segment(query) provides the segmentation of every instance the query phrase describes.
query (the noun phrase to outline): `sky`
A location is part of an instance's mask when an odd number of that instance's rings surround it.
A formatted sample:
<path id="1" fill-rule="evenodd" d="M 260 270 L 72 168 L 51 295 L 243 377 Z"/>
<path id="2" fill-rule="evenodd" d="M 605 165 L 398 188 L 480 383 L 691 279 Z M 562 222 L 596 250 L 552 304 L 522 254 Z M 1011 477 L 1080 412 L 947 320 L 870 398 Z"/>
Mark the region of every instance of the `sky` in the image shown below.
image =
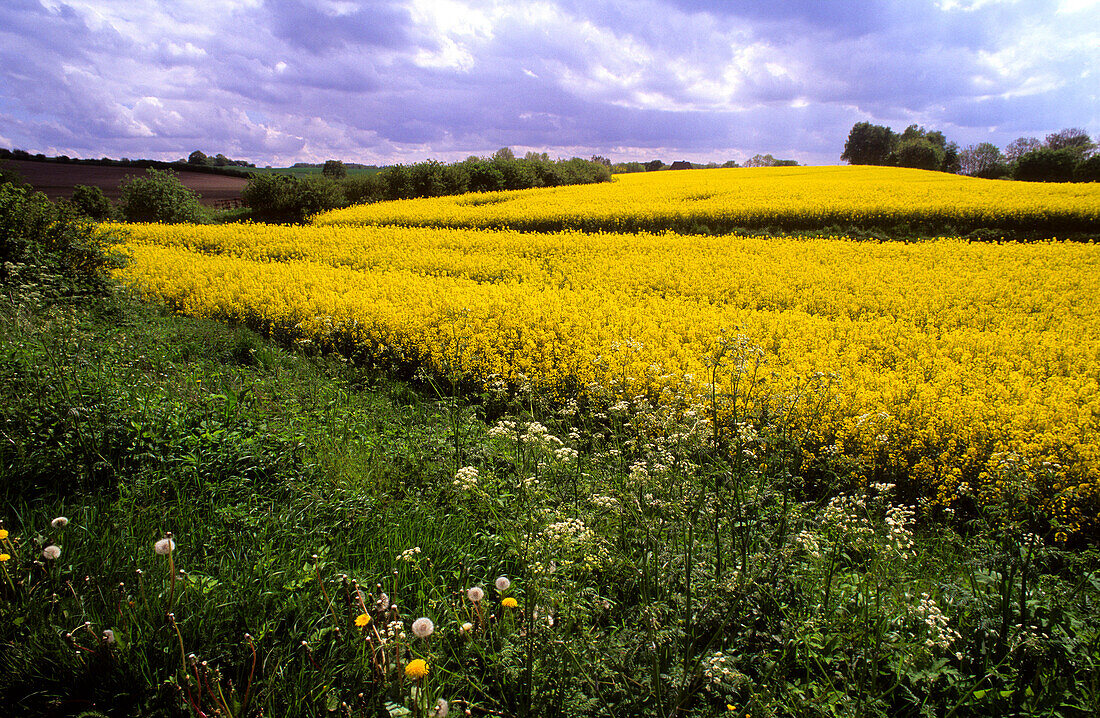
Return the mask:
<path id="1" fill-rule="evenodd" d="M 276 166 L 330 159 L 376 164 L 486 156 L 503 146 L 561 157 L 601 155 L 612 160 L 722 162 L 766 154 L 807 164 L 837 164 L 851 125 L 864 120 L 901 130 L 912 123 L 941 131 L 961 147 L 987 141 L 1003 147 L 1020 136 L 1039 137 L 1073 126 L 1100 138 L 1100 0 L 102 0 L 0 0 L 0 147 L 77 157 L 178 159 L 200 151 Z"/>

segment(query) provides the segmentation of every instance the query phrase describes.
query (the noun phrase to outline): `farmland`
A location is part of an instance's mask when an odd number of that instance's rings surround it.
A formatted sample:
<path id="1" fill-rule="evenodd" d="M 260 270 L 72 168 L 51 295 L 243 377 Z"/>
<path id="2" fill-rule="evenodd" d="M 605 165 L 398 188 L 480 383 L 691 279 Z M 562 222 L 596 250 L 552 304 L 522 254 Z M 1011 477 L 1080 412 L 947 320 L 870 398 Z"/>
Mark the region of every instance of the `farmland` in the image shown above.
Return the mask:
<path id="1" fill-rule="evenodd" d="M 0 541 L 0 638 L 6 648 L 0 690 L 13 714 L 68 707 L 188 715 L 435 715 L 563 716 L 1092 715 L 1100 706 L 1100 584 L 1096 554 L 1100 461 L 1100 251 L 1094 243 L 1042 236 L 1056 226 L 1095 237 L 1100 193 L 1094 185 L 1045 186 L 969 181 L 933 173 L 854 167 L 666 172 L 620 178 L 610 184 L 381 203 L 334 212 L 301 226 L 81 225 L 78 246 L 122 248 L 130 259 L 111 275 L 123 288 L 85 299 L 74 287 L 55 289 L 66 264 L 17 285 L 0 321 L 6 511 Z M 1037 241 L 855 241 L 829 225 L 1020 230 Z M 768 236 L 711 233 L 734 225 L 767 230 Z"/>
<path id="2" fill-rule="evenodd" d="M 146 173 L 144 169 L 138 168 L 14 160 L 4 160 L 4 166 L 17 172 L 27 183 L 53 200 L 70 198 L 76 185 L 99 187 L 110 200 L 117 202 L 121 194 L 121 186 L 126 177 L 143 177 Z M 245 178 L 216 174 L 182 171 L 178 175 L 180 180 L 185 186 L 201 195 L 201 203 L 211 206 L 226 200 L 239 199 L 247 182 Z"/>
<path id="3" fill-rule="evenodd" d="M 720 233 L 744 229 L 813 230 L 835 227 L 935 236 L 964 234 L 977 231 L 985 240 L 1016 235 L 1025 238 L 1049 238 L 1071 234 L 1094 235 L 1100 219 L 1100 183 L 1054 185 L 983 180 L 936 172 L 872 166 L 837 167 L 743 168 L 620 175 L 615 182 L 594 189 L 570 187 L 548 191 L 494 193 L 357 206 L 317 216 L 316 224 L 392 224 L 447 227 L 504 228 L 532 231 L 580 230 L 621 232 L 674 230 L 688 232 Z"/>

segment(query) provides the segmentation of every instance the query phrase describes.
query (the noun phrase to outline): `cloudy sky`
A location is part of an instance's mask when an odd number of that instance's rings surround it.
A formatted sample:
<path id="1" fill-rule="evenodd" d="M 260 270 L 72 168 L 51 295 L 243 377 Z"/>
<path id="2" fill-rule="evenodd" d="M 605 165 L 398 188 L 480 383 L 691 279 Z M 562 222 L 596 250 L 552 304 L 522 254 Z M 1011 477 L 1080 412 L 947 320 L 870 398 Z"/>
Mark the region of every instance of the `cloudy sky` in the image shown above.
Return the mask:
<path id="1" fill-rule="evenodd" d="M 1072 126 L 1100 136 L 1100 1 L 1076 0 L 0 0 L 0 147 L 81 157 L 181 158 L 195 149 L 275 166 L 332 158 L 370 163 L 460 159 L 506 146 L 564 157 L 600 154 L 617 160 L 741 161 L 759 152 L 813 164 L 837 164 L 851 124 L 865 120 L 900 130 L 912 122 L 942 131 L 961 146 L 989 140 L 1002 147 L 1019 136 L 1039 136 Z"/>

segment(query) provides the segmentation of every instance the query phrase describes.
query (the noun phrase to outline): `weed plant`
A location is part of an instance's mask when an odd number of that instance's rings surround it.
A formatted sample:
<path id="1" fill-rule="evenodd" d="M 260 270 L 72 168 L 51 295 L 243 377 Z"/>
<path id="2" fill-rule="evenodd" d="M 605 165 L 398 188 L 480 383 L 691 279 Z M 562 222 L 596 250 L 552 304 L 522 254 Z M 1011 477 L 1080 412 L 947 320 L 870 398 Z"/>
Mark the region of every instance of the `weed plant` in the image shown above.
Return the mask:
<path id="1" fill-rule="evenodd" d="M 765 396 L 758 382 L 760 352 L 738 337 L 720 337 L 708 358 L 707 386 L 733 385 L 695 405 L 688 390 L 612 401 L 617 387 L 584 386 L 572 400 L 551 402 L 522 383 L 471 395 L 456 375 L 395 381 L 341 359 L 281 348 L 246 329 L 184 318 L 109 290 L 63 302 L 57 297 L 6 299 L 0 314 L 0 711 L 8 715 L 347 716 L 706 716 L 823 716 L 1096 715 L 1100 710 L 1100 577 L 1095 548 L 1056 549 L 1039 535 L 1044 519 L 1012 499 L 968 515 L 960 532 L 941 514 L 903 501 L 889 484 L 860 485 L 841 458 L 807 461 L 784 418 L 795 405 L 829 402 L 827 381 L 811 381 L 798 397 Z M 803 481 L 808 474 L 836 477 L 830 485 Z"/>

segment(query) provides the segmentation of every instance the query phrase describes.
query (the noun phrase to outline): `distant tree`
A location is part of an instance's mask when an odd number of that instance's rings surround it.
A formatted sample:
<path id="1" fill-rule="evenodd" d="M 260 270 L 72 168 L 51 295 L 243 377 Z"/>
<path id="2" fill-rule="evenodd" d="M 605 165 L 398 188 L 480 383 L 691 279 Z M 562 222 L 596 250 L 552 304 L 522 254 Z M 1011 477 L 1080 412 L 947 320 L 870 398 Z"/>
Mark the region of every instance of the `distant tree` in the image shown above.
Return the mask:
<path id="1" fill-rule="evenodd" d="M 775 159 L 772 166 L 777 167 L 788 167 L 799 166 L 799 164 L 796 160 L 790 159 Z"/>
<path id="2" fill-rule="evenodd" d="M 612 165 L 611 160 L 599 155 L 593 155 L 590 161 L 603 165 L 611 169 Z"/>
<path id="3" fill-rule="evenodd" d="M 76 185 L 74 189 L 70 202 L 73 208 L 79 213 L 91 219 L 98 221 L 105 221 L 110 219 L 112 214 L 112 207 L 110 201 L 100 187 L 94 186 Z"/>
<path id="4" fill-rule="evenodd" d="M 662 169 L 665 165 L 664 161 L 657 159 L 644 163 L 645 171 L 656 171 Z"/>
<path id="5" fill-rule="evenodd" d="M 721 166 L 724 168 L 735 168 L 739 166 L 737 162 L 733 160 L 725 161 Z"/>
<path id="6" fill-rule="evenodd" d="M 1078 157 L 1077 152 L 1069 148 L 1053 149 L 1043 147 L 1024 154 L 1018 159 L 1013 168 L 1013 179 L 1029 181 L 1058 182 L 1065 182 L 1072 181 Z"/>
<path id="7" fill-rule="evenodd" d="M 199 150 L 195 150 L 189 155 L 187 160 L 188 164 L 199 165 L 207 165 L 209 159 L 207 155 Z"/>
<path id="8" fill-rule="evenodd" d="M 1008 168 L 1004 157 L 999 148 L 991 143 L 986 142 L 975 145 L 971 145 L 962 150 L 959 154 L 959 165 L 961 173 L 969 176 L 985 178 L 998 178 L 1008 174 Z"/>
<path id="9" fill-rule="evenodd" d="M 524 160 L 530 162 L 549 162 L 549 157 L 547 152 L 540 153 L 529 151 L 525 155 Z"/>
<path id="10" fill-rule="evenodd" d="M 757 154 L 746 160 L 743 167 L 770 167 L 775 165 L 776 158 L 770 154 Z"/>
<path id="11" fill-rule="evenodd" d="M 1024 155 L 1030 152 L 1041 148 L 1042 144 L 1038 139 L 1030 137 L 1020 137 L 1007 145 L 1004 151 L 1004 155 L 1007 162 L 1014 163 Z"/>
<path id="12" fill-rule="evenodd" d="M 928 170 L 940 170 L 943 164 L 944 152 L 942 148 L 923 137 L 910 137 L 910 138 L 899 141 L 896 147 L 888 156 L 888 163 L 895 166 Z"/>
<path id="13" fill-rule="evenodd" d="M 120 210 L 126 220 L 134 222 L 199 223 L 203 221 L 203 214 L 197 194 L 182 184 L 176 173 L 170 170 L 160 171 L 149 167 L 144 177 L 130 177 L 122 183 L 119 205 Z"/>
<path id="14" fill-rule="evenodd" d="M 842 154 L 841 159 L 853 165 L 882 165 L 887 163 L 888 154 L 893 150 L 898 138 L 889 127 L 873 125 L 868 122 L 861 122 L 854 125 L 851 130 Z"/>
<path id="15" fill-rule="evenodd" d="M 1084 130 L 1077 128 L 1068 128 L 1052 134 L 1047 135 L 1045 145 L 1048 149 L 1057 150 L 1067 149 L 1075 153 L 1080 161 L 1091 155 L 1096 149 L 1096 145 Z"/>
<path id="16" fill-rule="evenodd" d="M 232 162 L 223 154 L 219 153 L 213 158 L 212 163 L 214 166 L 223 167 L 228 165 Z"/>
<path id="17" fill-rule="evenodd" d="M 347 170 L 342 161 L 330 159 L 325 161 L 322 171 L 322 175 L 331 179 L 344 179 L 347 175 Z"/>
<path id="18" fill-rule="evenodd" d="M 502 147 L 493 154 L 492 159 L 498 161 L 510 161 L 515 159 L 514 153 L 510 147 Z"/>
<path id="19" fill-rule="evenodd" d="M 635 161 L 619 163 L 613 165 L 611 169 L 613 174 L 620 174 L 629 173 L 644 172 L 645 168 L 642 163 Z"/>

